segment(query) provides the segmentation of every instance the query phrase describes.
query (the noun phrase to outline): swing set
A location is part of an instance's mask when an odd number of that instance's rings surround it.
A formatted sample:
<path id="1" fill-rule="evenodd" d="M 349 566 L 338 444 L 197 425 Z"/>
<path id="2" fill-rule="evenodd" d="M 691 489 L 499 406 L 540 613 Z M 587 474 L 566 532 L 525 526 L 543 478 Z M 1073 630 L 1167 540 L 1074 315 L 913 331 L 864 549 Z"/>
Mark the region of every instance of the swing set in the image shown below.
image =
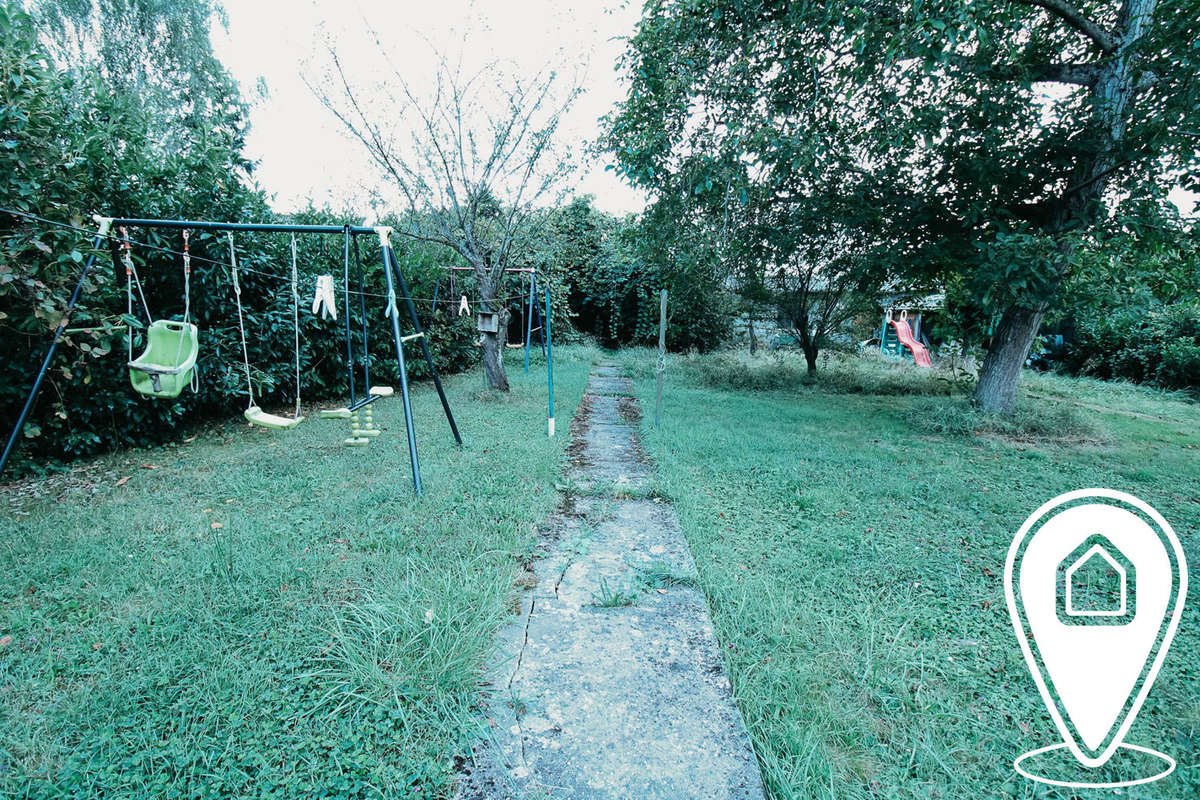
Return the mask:
<path id="1" fill-rule="evenodd" d="M 530 352 L 533 332 L 538 333 L 543 355 L 546 359 L 547 371 L 548 406 L 547 429 L 549 438 L 555 436 L 553 373 L 553 356 L 550 327 L 551 311 L 551 296 L 549 286 L 544 291 L 544 315 L 540 304 L 541 300 L 538 296 L 537 274 L 534 268 L 505 268 L 504 273 L 528 274 L 529 294 L 527 304 L 524 308 L 524 343 L 507 346 L 514 349 L 524 347 L 524 373 L 529 374 Z M 480 310 L 476 315 L 476 329 L 482 333 L 497 333 L 499 328 L 499 313 L 484 308 L 481 299 Z M 455 294 L 454 272 L 474 272 L 471 267 L 450 267 L 449 289 L 452 299 Z M 466 294 L 462 294 L 457 310 L 460 316 L 470 314 L 470 308 Z M 434 291 L 433 309 L 435 314 L 439 282 Z M 535 317 L 538 321 L 537 328 L 533 325 Z M 506 298 L 505 303 L 515 298 Z"/>
<path id="2" fill-rule="evenodd" d="M 524 372 L 528 375 L 530 360 L 530 351 L 533 334 L 537 332 L 543 357 L 547 354 L 546 328 L 539 305 L 537 289 L 537 274 L 534 268 L 505 268 L 504 273 L 527 274 L 529 291 L 527 301 L 522 309 L 522 315 L 524 323 L 524 341 L 516 344 L 508 343 L 508 349 L 524 349 Z M 497 333 L 499 313 L 481 308 L 476 315 L 476 326 L 478 331 Z M 452 298 L 456 293 L 454 279 L 454 272 L 474 272 L 472 267 L 450 267 L 449 290 Z M 459 303 L 458 312 L 460 316 L 470 314 L 470 306 L 466 294 L 462 294 Z M 435 287 L 434 309 L 436 312 L 436 299 L 437 291 Z M 537 323 L 535 328 L 534 323 L 536 318 Z"/>
<path id="3" fill-rule="evenodd" d="M 301 413 L 301 372 L 299 342 L 299 292 L 296 236 L 306 234 L 340 234 L 343 238 L 345 329 L 350 402 L 346 408 L 321 411 L 321 417 L 351 419 L 351 436 L 343 443 L 360 447 L 381 433 L 374 425 L 370 404 L 395 393 L 391 387 L 370 385 L 368 347 L 368 319 L 358 236 L 377 236 L 387 285 L 385 315 L 389 317 L 395 346 L 414 493 L 419 497 L 423 492 L 404 352 L 405 343 L 419 341 L 449 426 L 458 445 L 463 444 L 415 308 L 390 242 L 391 228 L 343 225 L 251 224 L 202 221 L 95 217 L 98 227 L 74 289 L 0 459 L 2 473 L 35 400 L 103 241 L 107 240 L 114 267 L 120 264 L 125 274 L 127 363 L 132 389 L 152 398 L 174 399 L 187 387 L 198 390 L 197 360 L 200 341 L 198 328 L 190 321 L 191 265 L 189 234 L 194 231 L 226 232 L 229 245 L 231 278 L 237 314 L 248 403 L 244 416 L 251 425 L 280 430 L 294 429 L 306 419 Z M 290 416 L 267 413 L 257 404 L 250 361 L 234 233 L 291 233 L 291 284 L 296 392 L 294 413 Z M 154 319 L 147 303 L 127 232 L 128 228 L 180 230 L 183 236 L 184 311 L 182 320 Z M 350 260 L 352 250 L 357 274 L 358 311 L 362 322 L 362 386 L 366 396 L 358 397 L 350 316 Z M 134 299 L 135 289 L 147 321 L 145 350 L 133 358 Z M 402 299 L 414 332 L 404 335 L 398 303 Z M 115 225 L 121 233 L 120 240 L 110 234 Z M 331 287 L 325 287 L 326 298 L 332 295 Z"/>

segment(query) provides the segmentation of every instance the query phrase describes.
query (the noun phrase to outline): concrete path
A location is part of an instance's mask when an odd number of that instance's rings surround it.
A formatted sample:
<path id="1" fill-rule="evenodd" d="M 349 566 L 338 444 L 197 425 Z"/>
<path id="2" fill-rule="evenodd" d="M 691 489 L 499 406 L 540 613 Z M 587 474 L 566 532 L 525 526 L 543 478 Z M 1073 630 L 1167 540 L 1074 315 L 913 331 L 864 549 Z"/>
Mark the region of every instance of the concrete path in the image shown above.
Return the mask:
<path id="1" fill-rule="evenodd" d="M 641 451 L 633 424 L 640 416 L 629 382 L 613 364 L 599 364 L 594 371 L 572 428 L 572 499 L 543 540 L 543 556 L 531 564 L 520 615 L 501 632 L 500 653 L 489 669 L 490 697 L 487 714 L 492 735 L 463 767 L 458 796 L 464 800 L 515 798 L 763 798 L 761 778 L 740 715 L 733 704 L 704 597 L 695 587 L 695 566 L 671 505 L 648 496 L 647 486 L 652 470 Z"/>

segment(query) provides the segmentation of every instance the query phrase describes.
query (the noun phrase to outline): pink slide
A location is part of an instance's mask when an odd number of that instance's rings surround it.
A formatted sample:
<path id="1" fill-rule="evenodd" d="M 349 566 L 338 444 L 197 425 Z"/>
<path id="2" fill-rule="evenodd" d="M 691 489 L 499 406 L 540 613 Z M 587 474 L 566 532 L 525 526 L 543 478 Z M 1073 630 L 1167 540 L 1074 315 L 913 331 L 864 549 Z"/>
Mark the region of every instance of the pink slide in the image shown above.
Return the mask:
<path id="1" fill-rule="evenodd" d="M 906 319 L 890 320 L 901 343 L 912 352 L 915 364 L 920 367 L 931 368 L 932 364 L 930 356 L 926 347 L 915 340 L 911 327 Z"/>

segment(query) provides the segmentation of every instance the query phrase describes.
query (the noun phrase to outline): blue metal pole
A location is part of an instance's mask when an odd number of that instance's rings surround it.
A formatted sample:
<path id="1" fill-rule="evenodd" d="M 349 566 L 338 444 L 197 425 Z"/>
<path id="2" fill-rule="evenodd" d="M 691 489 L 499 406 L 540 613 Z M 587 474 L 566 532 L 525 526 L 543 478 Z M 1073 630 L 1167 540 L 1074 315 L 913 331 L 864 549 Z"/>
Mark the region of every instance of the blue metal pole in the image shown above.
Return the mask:
<path id="1" fill-rule="evenodd" d="M 344 314 L 345 342 L 347 354 L 347 365 L 350 401 L 352 407 L 357 400 L 356 393 L 354 370 L 354 358 L 351 331 L 351 304 L 349 284 L 350 278 L 350 261 L 351 239 L 350 228 L 347 224 L 344 228 L 343 254 L 344 258 Z M 364 392 L 369 392 L 369 386 L 364 386 Z"/>
<path id="2" fill-rule="evenodd" d="M 83 267 L 62 317 L 54 333 L 50 344 L 26 400 L 0 457 L 0 474 L 6 465 L 16 442 L 20 435 L 25 421 L 33 405 L 45 376 L 56 352 L 58 344 L 81 294 L 84 283 L 97 258 L 97 251 L 107 234 L 111 222 L 101 223 L 101 229 L 93 239 L 91 251 Z"/>
<path id="3" fill-rule="evenodd" d="M 387 314 L 390 318 L 397 358 L 406 431 L 415 494 L 419 497 L 423 494 L 418 455 L 402 339 L 399 322 L 399 312 L 396 302 L 395 282 L 390 267 L 392 263 L 392 249 L 382 228 L 380 234 L 382 255 L 387 286 L 388 297 Z"/>
<path id="4" fill-rule="evenodd" d="M 546 314 L 544 322 L 547 353 L 548 405 L 549 414 L 548 419 L 548 436 L 552 438 L 555 434 L 554 398 L 553 377 L 553 365 L 550 318 L 551 310 L 551 297 L 550 290 L 547 286 L 545 294 L 545 300 Z"/>
<path id="5" fill-rule="evenodd" d="M 524 347 L 524 371 L 527 375 L 529 371 L 531 337 L 532 331 L 532 321 L 537 300 L 535 295 L 536 283 L 536 273 L 531 272 L 528 303 L 526 311 L 526 327 Z"/>

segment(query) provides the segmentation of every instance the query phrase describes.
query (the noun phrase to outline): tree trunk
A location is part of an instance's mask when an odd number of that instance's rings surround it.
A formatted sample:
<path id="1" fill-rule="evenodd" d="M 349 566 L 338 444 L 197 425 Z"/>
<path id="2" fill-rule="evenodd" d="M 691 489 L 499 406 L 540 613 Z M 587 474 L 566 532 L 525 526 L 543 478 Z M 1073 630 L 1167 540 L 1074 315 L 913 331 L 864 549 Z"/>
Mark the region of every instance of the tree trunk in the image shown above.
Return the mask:
<path id="1" fill-rule="evenodd" d="M 810 376 L 814 376 L 817 372 L 817 362 L 819 350 L 815 344 L 810 345 L 804 344 L 803 349 L 807 366 L 807 371 Z"/>
<path id="2" fill-rule="evenodd" d="M 992 413 L 1007 413 L 1013 409 L 1019 375 L 1038 331 L 1045 309 L 1044 305 L 1034 309 L 1013 305 L 1005 311 L 998 325 L 984 361 L 974 395 L 974 403 L 984 411 Z"/>
<path id="3" fill-rule="evenodd" d="M 1099 74 L 1091 90 L 1093 131 L 1099 135 L 1091 153 L 1080 158 L 1072 173 L 1071 185 L 1078 187 L 1061 198 L 1046 232 L 1059 235 L 1072 227 L 1092 227 L 1098 214 L 1105 213 L 1102 202 L 1127 131 L 1128 108 L 1135 95 L 1134 61 L 1130 54 L 1151 23 L 1159 0 L 1123 0 L 1118 17 L 1118 30 L 1113 33 L 1117 50 L 1102 61 Z M 989 412 L 1009 412 L 1013 407 L 1019 375 L 1047 307 L 1043 304 L 1035 308 L 1010 306 L 1004 314 L 982 367 L 974 398 L 980 408 Z M 1070 238 L 1060 238 L 1060 246 L 1068 257 L 1072 244 Z"/>
<path id="4" fill-rule="evenodd" d="M 476 275 L 479 280 L 481 300 L 480 311 L 498 312 L 498 333 L 482 332 L 483 367 L 488 388 L 496 391 L 509 392 L 509 386 L 504 363 L 504 356 L 507 339 L 507 326 L 509 319 L 509 312 L 498 303 L 496 297 L 496 288 L 485 271 L 477 266 Z"/>
<path id="5" fill-rule="evenodd" d="M 509 385 L 504 367 L 503 358 L 504 345 L 502 344 L 498 335 L 491 333 L 483 333 L 483 359 L 484 371 L 489 389 L 504 392 L 509 391 Z"/>
<path id="6" fill-rule="evenodd" d="M 758 348 L 758 344 L 753 322 L 753 318 L 750 318 L 748 323 L 749 345 L 749 351 L 751 355 L 755 355 Z"/>
<path id="7" fill-rule="evenodd" d="M 817 371 L 817 359 L 819 350 L 817 337 L 810 334 L 810 329 L 806 311 L 802 311 L 792 319 L 791 326 L 805 356 L 808 375 L 813 376 Z"/>

